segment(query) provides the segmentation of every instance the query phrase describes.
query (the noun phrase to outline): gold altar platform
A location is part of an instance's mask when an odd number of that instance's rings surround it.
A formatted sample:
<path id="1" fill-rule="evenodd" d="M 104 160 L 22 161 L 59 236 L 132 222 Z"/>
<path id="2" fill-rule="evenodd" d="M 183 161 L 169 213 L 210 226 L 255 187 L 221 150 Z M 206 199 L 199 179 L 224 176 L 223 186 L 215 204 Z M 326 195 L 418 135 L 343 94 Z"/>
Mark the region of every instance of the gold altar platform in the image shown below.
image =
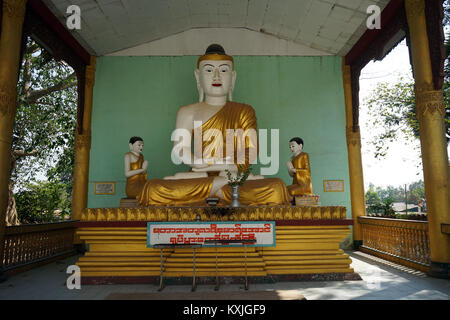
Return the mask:
<path id="1" fill-rule="evenodd" d="M 168 221 L 172 222 L 187 221 L 276 221 L 276 247 L 247 247 L 247 271 L 249 276 L 344 274 L 354 273 L 350 265 L 352 261 L 338 246 L 350 235 L 352 220 L 346 219 L 346 208 L 338 206 L 263 206 L 238 208 L 220 207 L 154 207 L 85 209 L 82 214 L 81 221 L 77 223 L 77 234 L 84 243 L 88 245 L 88 251 L 77 261 L 83 280 L 120 277 L 143 277 L 160 276 L 160 250 L 147 247 L 147 221 Z M 164 277 L 192 277 L 193 261 L 193 249 L 164 249 Z M 222 247 L 218 249 L 218 274 L 223 277 L 234 276 L 244 276 L 244 248 Z M 216 248 L 198 248 L 196 252 L 196 276 L 201 277 L 214 277 L 216 273 Z"/>

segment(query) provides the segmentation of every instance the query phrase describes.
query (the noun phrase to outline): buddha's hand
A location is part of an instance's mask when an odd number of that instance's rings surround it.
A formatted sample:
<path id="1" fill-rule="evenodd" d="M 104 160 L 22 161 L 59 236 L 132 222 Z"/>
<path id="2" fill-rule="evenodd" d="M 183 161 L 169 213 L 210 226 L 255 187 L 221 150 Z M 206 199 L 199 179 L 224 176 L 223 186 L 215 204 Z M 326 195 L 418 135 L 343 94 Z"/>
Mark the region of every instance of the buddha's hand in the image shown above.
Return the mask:
<path id="1" fill-rule="evenodd" d="M 214 164 L 212 165 L 206 165 L 205 167 L 199 168 L 192 168 L 192 171 L 197 172 L 204 172 L 215 171 L 219 171 L 223 170 L 222 167 L 226 165 L 218 165 Z"/>
<path id="2" fill-rule="evenodd" d="M 217 165 L 224 165 L 233 164 L 233 157 L 229 156 L 228 157 L 222 158 L 208 158 L 203 160 L 203 162 L 207 164 L 208 166 Z"/>
<path id="3" fill-rule="evenodd" d="M 233 164 L 213 164 L 208 166 L 204 168 L 193 168 L 192 171 L 197 172 L 207 172 L 218 171 L 223 172 L 226 170 L 233 171 L 237 171 L 237 169 L 235 165 Z"/>
<path id="4" fill-rule="evenodd" d="M 229 157 L 226 157 L 221 160 L 223 164 L 229 164 L 234 165 L 234 160 L 232 156 L 227 156 Z"/>
<path id="5" fill-rule="evenodd" d="M 192 171 L 195 172 L 207 172 L 209 167 L 210 166 L 205 166 L 207 167 L 192 167 Z"/>
<path id="6" fill-rule="evenodd" d="M 198 170 L 205 171 L 200 169 L 204 169 L 209 167 L 208 164 L 204 163 L 203 163 L 199 164 L 193 164 L 191 165 L 192 169 L 192 171 L 200 171 Z"/>

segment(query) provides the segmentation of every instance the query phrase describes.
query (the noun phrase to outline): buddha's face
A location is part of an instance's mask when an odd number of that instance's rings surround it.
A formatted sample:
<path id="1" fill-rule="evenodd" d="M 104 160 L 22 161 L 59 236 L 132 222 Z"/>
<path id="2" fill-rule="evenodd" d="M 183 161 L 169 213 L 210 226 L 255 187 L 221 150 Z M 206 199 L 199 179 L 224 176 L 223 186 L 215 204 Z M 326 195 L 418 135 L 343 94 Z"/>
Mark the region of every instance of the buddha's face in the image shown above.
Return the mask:
<path id="1" fill-rule="evenodd" d="M 202 87 L 205 94 L 207 96 L 217 97 L 226 96 L 233 87 L 236 77 L 236 73 L 232 67 L 232 62 L 227 60 L 204 60 L 200 62 L 199 68 L 195 70 L 195 74 L 198 84 Z"/>
<path id="2" fill-rule="evenodd" d="M 293 154 L 296 155 L 300 154 L 302 151 L 303 144 L 299 144 L 295 141 L 291 141 L 289 144 L 290 149 Z"/>
<path id="3" fill-rule="evenodd" d="M 143 150 L 144 142 L 142 141 L 136 141 L 136 142 L 132 144 L 130 142 L 130 151 L 139 154 L 141 154 Z"/>

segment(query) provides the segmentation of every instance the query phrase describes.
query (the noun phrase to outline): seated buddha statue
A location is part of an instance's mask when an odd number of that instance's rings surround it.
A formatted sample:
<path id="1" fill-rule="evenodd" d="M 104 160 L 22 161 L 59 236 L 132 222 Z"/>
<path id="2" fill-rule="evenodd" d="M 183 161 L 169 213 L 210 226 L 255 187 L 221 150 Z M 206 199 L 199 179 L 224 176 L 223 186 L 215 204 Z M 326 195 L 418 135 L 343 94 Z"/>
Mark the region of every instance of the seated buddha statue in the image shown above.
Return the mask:
<path id="1" fill-rule="evenodd" d="M 135 199 L 140 193 L 147 181 L 147 177 L 148 161 L 143 158 L 142 152 L 144 144 L 143 139 L 135 136 L 130 138 L 129 142 L 130 152 L 126 153 L 124 159 L 124 171 L 127 178 L 126 187 L 126 192 L 127 198 Z"/>
<path id="2" fill-rule="evenodd" d="M 204 205 L 207 197 L 217 197 L 222 199 L 221 204 L 231 202 L 231 192 L 226 175 L 227 169 L 234 175 L 239 171 L 245 171 L 251 164 L 256 162 L 258 147 L 256 130 L 257 123 L 254 109 L 250 106 L 242 103 L 232 102 L 232 93 L 236 78 L 233 58 L 225 53 L 224 49 L 220 45 L 214 44 L 208 47 L 204 55 L 198 59 L 197 68 L 194 72 L 199 93 L 199 102 L 181 107 L 177 112 L 175 133 L 180 132 L 187 133 L 188 139 L 173 139 L 174 145 L 172 152 L 172 160 L 176 163 L 183 163 L 191 167 L 190 172 L 180 172 L 162 179 L 152 179 L 147 182 L 138 198 L 140 206 L 163 205 Z M 240 202 L 244 205 L 272 205 L 289 204 L 289 198 L 286 186 L 282 180 L 277 178 L 265 178 L 259 175 L 250 174 L 247 180 L 240 189 Z M 192 135 L 194 139 L 194 153 L 191 149 Z M 195 138 L 198 131 L 200 140 Z"/>
<path id="3" fill-rule="evenodd" d="M 305 195 L 312 195 L 313 193 L 311 178 L 309 155 L 303 151 L 303 141 L 300 137 L 296 137 L 291 139 L 289 143 L 291 151 L 293 155 L 290 161 L 287 162 L 288 170 L 291 177 L 293 177 L 293 183 L 287 187 L 290 195 L 292 196 Z"/>

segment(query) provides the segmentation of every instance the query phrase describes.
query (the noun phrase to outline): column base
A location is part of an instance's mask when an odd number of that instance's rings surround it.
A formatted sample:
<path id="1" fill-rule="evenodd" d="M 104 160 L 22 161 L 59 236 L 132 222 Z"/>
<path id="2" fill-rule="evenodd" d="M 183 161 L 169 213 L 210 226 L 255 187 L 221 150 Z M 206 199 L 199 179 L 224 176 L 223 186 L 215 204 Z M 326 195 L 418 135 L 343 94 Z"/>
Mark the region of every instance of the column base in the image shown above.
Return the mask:
<path id="1" fill-rule="evenodd" d="M 449 279 L 450 265 L 449 263 L 431 262 L 430 268 L 428 274 L 429 276 L 437 278 L 445 279 Z"/>
<path id="2" fill-rule="evenodd" d="M 86 249 L 86 245 L 83 243 L 79 243 L 81 244 L 74 244 L 74 247 L 77 253 L 79 254 L 83 254 L 87 251 Z"/>
<path id="3" fill-rule="evenodd" d="M 3 269 L 0 267 L 0 283 L 5 282 L 7 279 L 7 277 L 4 273 Z"/>
<path id="4" fill-rule="evenodd" d="M 354 240 L 353 243 L 353 249 L 355 250 L 359 250 L 360 246 L 362 246 L 363 245 L 363 241 L 361 240 Z"/>

